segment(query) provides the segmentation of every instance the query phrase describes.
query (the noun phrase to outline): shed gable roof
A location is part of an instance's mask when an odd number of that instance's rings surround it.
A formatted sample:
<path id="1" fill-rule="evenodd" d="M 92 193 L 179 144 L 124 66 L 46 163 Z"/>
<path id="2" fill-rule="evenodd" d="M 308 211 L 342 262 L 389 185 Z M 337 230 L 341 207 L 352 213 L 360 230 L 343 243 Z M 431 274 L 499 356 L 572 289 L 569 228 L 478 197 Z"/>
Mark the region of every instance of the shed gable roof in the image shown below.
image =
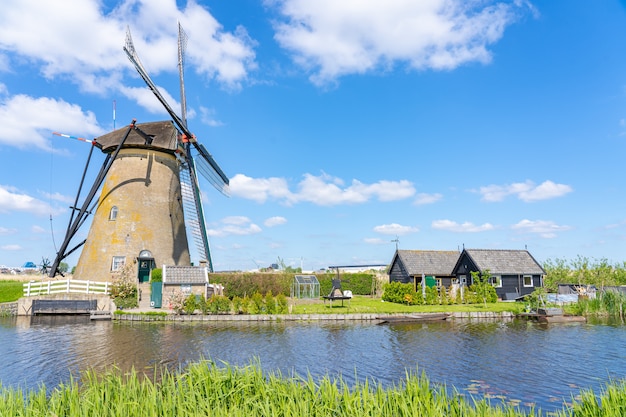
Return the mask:
<path id="1" fill-rule="evenodd" d="M 489 270 L 493 274 L 503 275 L 512 274 L 523 274 L 542 275 L 546 273 L 541 266 L 527 250 L 500 250 L 478 249 L 465 249 L 465 252 L 479 269 L 481 271 Z"/>
<path id="2" fill-rule="evenodd" d="M 421 275 L 447 276 L 452 275 L 453 270 L 459 257 L 459 251 L 438 251 L 416 250 L 397 250 L 397 256 L 403 264 L 408 274 L 412 276 Z"/>

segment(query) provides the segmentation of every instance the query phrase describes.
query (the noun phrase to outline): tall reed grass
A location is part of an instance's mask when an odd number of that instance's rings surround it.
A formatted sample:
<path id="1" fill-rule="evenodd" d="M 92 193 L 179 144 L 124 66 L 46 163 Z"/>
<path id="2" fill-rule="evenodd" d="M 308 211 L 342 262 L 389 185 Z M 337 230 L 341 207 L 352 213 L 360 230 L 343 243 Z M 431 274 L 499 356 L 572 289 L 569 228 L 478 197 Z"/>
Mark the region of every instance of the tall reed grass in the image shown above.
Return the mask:
<path id="1" fill-rule="evenodd" d="M 441 387 L 434 387 L 423 374 L 407 373 L 405 382 L 386 388 L 366 380 L 350 387 L 340 378 L 324 377 L 315 382 L 312 377 L 284 376 L 279 372 L 264 374 L 257 363 L 242 368 L 216 364 L 210 360 L 189 365 L 177 373 L 163 369 L 148 379 L 134 371 L 126 373 L 113 369 L 100 375 L 92 371 L 84 372 L 79 383 L 73 379 L 48 393 L 45 386 L 25 393 L 18 389 L 0 387 L 0 416 L 53 416 L 57 417 L 108 416 L 218 416 L 412 416 L 487 417 L 543 415 L 540 410 L 524 410 L 504 405 L 492 405 L 484 399 L 474 401 Z M 621 416 L 626 404 L 626 387 L 622 384 L 609 387 L 598 400 L 592 392 L 583 393 L 580 403 L 551 415 L 560 416 Z"/>
<path id="2" fill-rule="evenodd" d="M 578 315 L 590 316 L 611 317 L 623 319 L 626 312 L 626 294 L 615 291 L 601 291 L 603 292 L 598 292 L 596 297 L 592 299 L 587 299 L 579 298 L 578 302 L 572 306 L 572 311 Z"/>

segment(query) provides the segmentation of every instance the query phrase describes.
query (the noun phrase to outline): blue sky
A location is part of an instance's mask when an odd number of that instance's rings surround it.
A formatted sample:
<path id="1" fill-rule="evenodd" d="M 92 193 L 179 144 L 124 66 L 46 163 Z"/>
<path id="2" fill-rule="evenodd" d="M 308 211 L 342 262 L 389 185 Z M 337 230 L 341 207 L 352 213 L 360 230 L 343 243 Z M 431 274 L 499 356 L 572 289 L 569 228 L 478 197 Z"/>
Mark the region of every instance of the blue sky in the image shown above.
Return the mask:
<path id="1" fill-rule="evenodd" d="M 286 264 L 311 270 L 334 265 L 390 263 L 397 238 L 400 249 L 453 250 L 460 248 L 527 249 L 539 260 L 587 258 L 626 261 L 626 207 L 624 161 L 626 154 L 626 2 L 592 2 L 580 0 L 520 1 L 388 0 L 384 1 L 284 0 L 184 1 L 158 0 L 40 2 L 36 0 L 6 0 L 0 15 L 0 264 L 12 266 L 53 257 L 61 242 L 89 148 L 85 143 L 51 134 L 57 132 L 90 139 L 136 120 L 143 122 L 169 119 L 122 52 L 128 26 L 144 66 L 175 109 L 179 108 L 176 50 L 177 20 L 188 34 L 185 76 L 190 127 L 232 180 L 228 199 L 204 182 L 202 190 L 215 270 L 252 269 L 283 259 Z M 74 266 L 77 255 L 66 260 Z M 96 153 L 98 166 L 104 155 Z"/>

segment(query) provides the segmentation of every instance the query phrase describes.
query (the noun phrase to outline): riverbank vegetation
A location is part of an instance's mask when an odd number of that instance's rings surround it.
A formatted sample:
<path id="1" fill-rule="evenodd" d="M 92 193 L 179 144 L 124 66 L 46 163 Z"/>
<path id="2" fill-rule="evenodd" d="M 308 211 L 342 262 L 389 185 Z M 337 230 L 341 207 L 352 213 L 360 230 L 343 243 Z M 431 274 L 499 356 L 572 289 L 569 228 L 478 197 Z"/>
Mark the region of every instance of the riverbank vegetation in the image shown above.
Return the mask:
<path id="1" fill-rule="evenodd" d="M 434 386 L 424 374 L 409 373 L 403 382 L 386 388 L 372 381 L 361 381 L 351 387 L 340 378 L 323 377 L 316 381 L 312 377 L 284 376 L 280 372 L 264 373 L 258 363 L 243 367 L 218 365 L 210 361 L 203 361 L 189 365 L 178 372 L 160 369 L 150 378 L 133 371 L 124 374 L 118 370 L 112 370 L 100 375 L 92 371 L 85 372 L 79 382 L 73 380 L 49 391 L 43 386 L 37 390 L 25 393 L 18 389 L 0 387 L 0 415 L 7 416 L 123 416 L 267 416 L 271 415 L 290 416 L 436 416 L 493 417 L 539 416 L 548 415 L 560 417 L 607 416 L 619 416 L 626 405 L 626 385 L 617 383 L 606 388 L 598 397 L 591 391 L 583 392 L 579 401 L 561 410 L 544 414 L 541 410 L 521 409 L 511 404 L 469 398 L 443 386 Z"/>
<path id="2" fill-rule="evenodd" d="M 579 297 L 578 302 L 570 306 L 570 311 L 577 315 L 581 315 L 589 317 L 607 317 L 618 318 L 623 321 L 626 313 L 626 294 L 617 291 L 607 290 L 608 291 L 598 292 L 595 298 L 590 299 Z"/>
<path id="3" fill-rule="evenodd" d="M 559 284 L 595 285 L 598 289 L 607 286 L 615 286 L 626 285 L 626 262 L 611 263 L 606 259 L 591 259 L 579 255 L 575 260 L 555 259 L 549 259 L 542 265 L 546 273 L 544 280 L 544 286 L 548 292 L 556 292 Z"/>

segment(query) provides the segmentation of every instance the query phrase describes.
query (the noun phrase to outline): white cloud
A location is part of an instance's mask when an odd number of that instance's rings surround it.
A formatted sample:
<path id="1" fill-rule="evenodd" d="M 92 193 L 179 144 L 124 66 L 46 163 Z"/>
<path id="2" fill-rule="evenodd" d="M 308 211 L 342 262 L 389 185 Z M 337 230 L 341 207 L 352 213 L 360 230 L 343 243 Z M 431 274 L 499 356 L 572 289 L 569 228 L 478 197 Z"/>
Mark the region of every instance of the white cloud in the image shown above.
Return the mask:
<path id="1" fill-rule="evenodd" d="M 537 220 L 533 221 L 525 219 L 510 227 L 514 230 L 516 230 L 522 233 L 526 233 L 537 234 L 544 238 L 553 238 L 557 236 L 557 232 L 559 232 L 571 230 L 571 227 L 566 225 L 558 225 L 552 221 Z"/>
<path id="2" fill-rule="evenodd" d="M 405 64 L 414 69 L 453 69 L 465 63 L 474 62 L 487 63 L 492 59 L 488 47 L 498 41 L 502 36 L 506 27 L 517 19 L 516 14 L 522 10 L 516 4 L 504 3 L 465 2 L 461 0 L 433 0 L 429 1 L 397 0 L 380 1 L 374 0 L 346 1 L 324 0 L 267 0 L 267 4 L 276 5 L 283 19 L 275 22 L 276 39 L 282 47 L 290 51 L 296 64 L 314 72 L 310 80 L 319 85 L 331 83 L 343 75 L 389 69 L 398 63 Z"/>
<path id="3" fill-rule="evenodd" d="M 413 204 L 418 206 L 423 205 L 432 204 L 436 202 L 441 200 L 443 197 L 441 194 L 437 193 L 433 194 L 420 193 L 418 194 L 417 194 Z"/>
<path id="4" fill-rule="evenodd" d="M 269 178 L 252 178 L 242 174 L 236 174 L 230 181 L 230 189 L 231 195 L 256 201 L 263 204 L 268 198 L 281 199 L 289 198 L 290 194 L 287 183 L 285 179 L 273 177 Z"/>
<path id="5" fill-rule="evenodd" d="M 209 228 L 207 232 L 209 236 L 220 237 L 231 235 L 249 235 L 259 233 L 263 230 L 259 226 L 255 224 L 248 218 L 244 216 L 228 216 L 230 217 L 223 218 L 218 226 L 214 228 Z"/>
<path id="6" fill-rule="evenodd" d="M 388 244 L 389 242 L 389 241 L 379 238 L 365 238 L 364 241 L 365 243 L 375 245 L 379 245 Z"/>
<path id="7" fill-rule="evenodd" d="M 31 228 L 31 232 L 37 234 L 41 234 L 48 233 L 49 231 L 40 226 L 36 225 L 33 225 Z"/>
<path id="8" fill-rule="evenodd" d="M 391 235 L 399 235 L 397 236 L 413 233 L 419 232 L 419 228 L 412 226 L 406 226 L 395 223 L 387 224 L 376 226 L 373 230 L 378 233 L 382 234 Z"/>
<path id="9" fill-rule="evenodd" d="M 283 217 L 279 216 L 275 216 L 269 218 L 264 221 L 264 225 L 267 227 L 272 227 L 285 224 L 287 223 L 287 219 Z"/>
<path id="10" fill-rule="evenodd" d="M 53 209 L 46 203 L 42 201 L 25 194 L 21 193 L 12 187 L 0 185 L 0 213 L 19 212 L 29 213 L 37 215 L 45 215 L 59 212 L 59 209 Z"/>
<path id="11" fill-rule="evenodd" d="M 83 135 L 99 135 L 105 132 L 98 124 L 95 115 L 89 111 L 84 112 L 78 105 L 71 104 L 64 101 L 44 97 L 36 98 L 25 95 L 16 95 L 0 102 L 0 143 L 23 149 L 40 148 L 46 150 L 52 150 L 51 141 L 53 131 L 58 131 L 62 133 L 73 132 L 79 132 Z M 24 123 L 25 119 L 29 123 Z"/>
<path id="12" fill-rule="evenodd" d="M 21 246 L 17 244 L 7 244 L 9 245 L 4 245 L 0 247 L 0 249 L 7 251 L 18 251 L 23 249 L 22 246 Z"/>
<path id="13" fill-rule="evenodd" d="M 8 235 L 13 234 L 17 232 L 17 229 L 13 228 L 0 227 L 0 235 Z"/>
<path id="14" fill-rule="evenodd" d="M 137 79 L 137 75 L 121 49 L 124 42 L 126 28 L 130 23 L 134 43 L 141 59 L 152 77 L 164 71 L 177 74 L 177 21 L 182 22 L 189 39 L 186 51 L 187 68 L 195 71 L 206 79 L 215 79 L 228 89 L 238 89 L 256 67 L 254 43 L 243 28 L 239 27 L 233 32 L 226 32 L 207 9 L 193 1 L 187 2 L 185 8 L 179 9 L 175 0 L 124 0 L 117 3 L 113 9 L 107 11 L 103 2 L 96 0 L 69 0 L 60 5 L 53 2 L 42 3 L 37 0 L 5 0 L 0 18 L 0 66 L 10 68 L 13 62 L 35 66 L 47 80 L 62 77 L 73 81 L 84 91 L 107 95 L 117 90 L 132 96 L 131 91 L 122 87 L 123 74 L 129 74 Z"/>
<path id="15" fill-rule="evenodd" d="M 288 205 L 300 202 L 308 202 L 322 206 L 331 206 L 343 204 L 357 204 L 366 202 L 373 199 L 383 202 L 405 199 L 414 195 L 415 189 L 410 181 L 405 180 L 397 181 L 382 180 L 372 184 L 366 184 L 354 179 L 349 186 L 344 186 L 343 180 L 324 174 L 317 176 L 305 174 L 303 180 L 298 183 L 296 192 L 291 192 L 285 179 L 273 177 L 255 179 L 238 173 L 231 179 L 230 186 L 232 195 L 256 201 L 262 203 L 271 198 Z"/>
<path id="16" fill-rule="evenodd" d="M 431 227 L 437 230 L 444 230 L 453 232 L 466 233 L 472 233 L 488 231 L 492 230 L 496 227 L 489 223 L 485 223 L 481 225 L 475 225 L 470 222 L 465 222 L 461 224 L 450 220 L 436 220 L 432 222 Z"/>
<path id="17" fill-rule="evenodd" d="M 530 202 L 560 197 L 573 191 L 571 186 L 563 184 L 558 184 L 548 180 L 536 186 L 533 181 L 527 180 L 526 182 L 503 185 L 492 185 L 480 187 L 479 192 L 482 196 L 482 201 L 493 202 L 498 202 L 503 200 L 510 195 L 516 195 L 521 201 Z"/>

